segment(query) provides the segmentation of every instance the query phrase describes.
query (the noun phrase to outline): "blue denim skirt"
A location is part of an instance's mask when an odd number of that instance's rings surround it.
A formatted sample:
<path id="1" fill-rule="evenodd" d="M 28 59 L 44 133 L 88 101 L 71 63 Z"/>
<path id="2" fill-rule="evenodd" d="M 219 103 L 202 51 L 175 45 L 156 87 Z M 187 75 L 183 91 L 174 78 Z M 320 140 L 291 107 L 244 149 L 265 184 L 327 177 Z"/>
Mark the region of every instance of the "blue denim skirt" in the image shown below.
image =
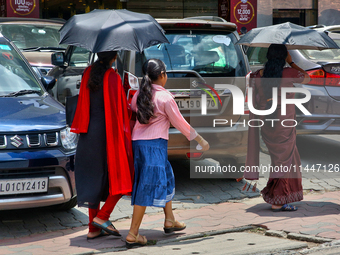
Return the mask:
<path id="1" fill-rule="evenodd" d="M 145 140 L 137 140 L 132 142 L 134 157 L 134 165 L 135 171 L 133 188 L 131 202 L 132 205 L 165 207 L 165 204 L 173 199 L 175 192 L 175 181 L 172 167 L 168 159 L 167 149 L 168 141 L 160 138 L 161 139 Z"/>

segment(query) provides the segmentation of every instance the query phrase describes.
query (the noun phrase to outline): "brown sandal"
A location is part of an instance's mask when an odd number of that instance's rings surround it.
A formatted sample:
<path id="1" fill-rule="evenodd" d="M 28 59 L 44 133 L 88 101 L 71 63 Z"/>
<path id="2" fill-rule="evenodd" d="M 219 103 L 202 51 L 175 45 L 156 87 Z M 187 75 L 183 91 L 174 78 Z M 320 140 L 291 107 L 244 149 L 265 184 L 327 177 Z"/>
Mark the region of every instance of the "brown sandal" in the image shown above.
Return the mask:
<path id="1" fill-rule="evenodd" d="M 176 221 L 169 219 L 165 219 L 165 221 L 169 221 L 172 222 L 172 226 L 170 227 L 165 227 L 163 228 L 165 233 L 167 234 L 171 233 L 175 231 L 180 231 L 185 229 L 186 227 L 185 223 L 179 223 L 183 226 L 181 227 L 175 227 Z"/>
<path id="2" fill-rule="evenodd" d="M 140 235 L 138 233 L 136 237 L 133 233 L 129 232 L 129 234 L 135 238 L 135 242 L 130 242 L 126 241 L 126 248 L 130 249 L 131 248 L 145 246 L 147 244 L 147 240 L 145 236 L 142 236 L 143 240 L 143 242 L 138 241 Z"/>

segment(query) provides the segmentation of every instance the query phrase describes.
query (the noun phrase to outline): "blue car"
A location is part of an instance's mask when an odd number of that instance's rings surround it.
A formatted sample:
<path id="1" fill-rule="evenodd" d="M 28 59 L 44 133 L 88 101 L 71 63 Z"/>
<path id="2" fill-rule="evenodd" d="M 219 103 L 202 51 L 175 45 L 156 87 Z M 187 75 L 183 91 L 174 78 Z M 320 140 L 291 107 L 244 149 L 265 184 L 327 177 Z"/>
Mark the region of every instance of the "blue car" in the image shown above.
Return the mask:
<path id="1" fill-rule="evenodd" d="M 39 78 L 22 54 L 15 45 L 0 33 L 0 210 L 6 210 L 28 208 L 56 205 L 61 209 L 70 209 L 76 205 L 76 198 L 74 174 L 74 166 L 75 154 L 78 138 L 76 134 L 69 132 L 69 128 L 66 124 L 64 106 L 51 97 L 45 90 L 54 85 L 55 80 L 48 77 Z"/>

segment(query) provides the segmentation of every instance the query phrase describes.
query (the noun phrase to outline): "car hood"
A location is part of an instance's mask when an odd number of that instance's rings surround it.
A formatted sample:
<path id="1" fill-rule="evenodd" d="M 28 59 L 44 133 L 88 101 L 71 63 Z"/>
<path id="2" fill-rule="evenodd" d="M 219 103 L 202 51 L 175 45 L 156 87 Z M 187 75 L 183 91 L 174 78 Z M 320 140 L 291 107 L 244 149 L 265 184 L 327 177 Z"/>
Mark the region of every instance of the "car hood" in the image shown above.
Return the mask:
<path id="1" fill-rule="evenodd" d="M 0 108 L 2 109 L 0 112 L 0 132 L 14 132 L 43 131 L 57 130 L 66 127 L 65 112 L 64 107 L 58 102 L 54 100 L 51 96 L 47 95 L 48 96 L 36 97 L 30 97 L 4 98 L 0 98 Z"/>
<path id="2" fill-rule="evenodd" d="M 40 52 L 36 51 L 34 52 L 22 52 L 22 53 L 26 58 L 31 65 L 34 66 L 46 66 L 53 67 L 53 65 L 51 63 L 51 56 L 52 52 Z"/>

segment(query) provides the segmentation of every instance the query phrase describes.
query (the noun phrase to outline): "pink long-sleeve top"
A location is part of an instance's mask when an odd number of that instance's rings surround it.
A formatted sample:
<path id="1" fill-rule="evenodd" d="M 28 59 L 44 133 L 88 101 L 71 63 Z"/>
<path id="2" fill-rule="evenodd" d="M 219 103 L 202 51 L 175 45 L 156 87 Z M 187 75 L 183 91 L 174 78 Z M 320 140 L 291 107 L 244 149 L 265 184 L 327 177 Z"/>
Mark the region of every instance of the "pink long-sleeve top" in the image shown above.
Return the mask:
<path id="1" fill-rule="evenodd" d="M 132 133 L 132 140 L 149 140 L 153 139 L 162 138 L 168 140 L 169 138 L 169 133 L 170 123 L 184 135 L 185 135 L 188 140 L 192 140 L 197 137 L 197 133 L 183 117 L 179 110 L 177 105 L 172 94 L 161 86 L 160 85 L 152 84 L 153 90 L 153 96 L 152 98 L 154 106 L 154 117 L 151 117 L 148 124 L 142 124 L 137 120 Z M 134 112 L 137 112 L 137 99 L 139 92 L 138 90 L 133 98 L 131 103 L 131 107 Z"/>

